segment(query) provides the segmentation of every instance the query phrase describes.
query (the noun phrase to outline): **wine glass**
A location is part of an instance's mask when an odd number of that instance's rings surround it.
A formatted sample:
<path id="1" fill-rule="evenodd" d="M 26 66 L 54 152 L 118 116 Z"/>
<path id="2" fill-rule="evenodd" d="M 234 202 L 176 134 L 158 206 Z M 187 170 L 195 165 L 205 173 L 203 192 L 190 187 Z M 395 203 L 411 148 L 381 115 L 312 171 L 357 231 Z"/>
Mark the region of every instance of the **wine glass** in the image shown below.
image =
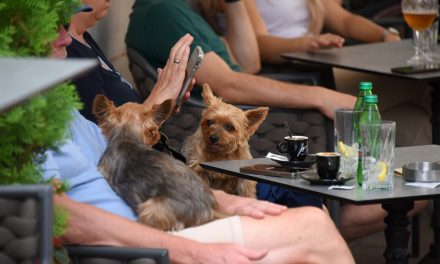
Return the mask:
<path id="1" fill-rule="evenodd" d="M 425 64 L 433 62 L 433 59 L 429 56 L 427 52 L 430 44 L 428 31 L 432 25 L 434 21 L 438 15 L 438 0 L 402 0 L 402 11 L 404 18 L 406 22 L 413 30 L 413 37 L 415 49 L 415 55 L 406 62 L 411 65 L 416 65 Z"/>

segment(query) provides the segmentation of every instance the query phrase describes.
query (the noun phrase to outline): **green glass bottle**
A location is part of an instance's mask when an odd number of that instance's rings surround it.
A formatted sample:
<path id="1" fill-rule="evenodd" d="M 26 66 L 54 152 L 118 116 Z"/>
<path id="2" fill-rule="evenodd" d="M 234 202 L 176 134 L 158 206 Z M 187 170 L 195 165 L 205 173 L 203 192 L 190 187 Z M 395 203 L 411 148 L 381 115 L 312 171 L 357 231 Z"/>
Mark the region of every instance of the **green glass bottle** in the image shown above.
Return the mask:
<path id="1" fill-rule="evenodd" d="M 372 95 L 372 83 L 370 82 L 360 82 L 359 85 L 359 94 L 356 101 L 354 108 L 354 110 L 358 110 L 362 111 L 364 107 L 364 97 L 367 95 Z"/>
<path id="2" fill-rule="evenodd" d="M 364 97 L 367 95 L 372 95 L 372 83 L 370 82 L 360 82 L 359 85 L 359 94 L 356 101 L 354 108 L 354 110 L 356 110 L 363 111 L 364 107 Z M 358 137 L 358 148 L 359 146 L 358 155 L 358 160 L 357 177 L 359 185 L 360 187 L 362 184 L 362 177 L 363 179 L 362 170 L 362 161 L 361 144 L 361 140 L 360 127 L 359 120 L 353 120 L 354 124 L 354 130 Z"/>
<path id="3" fill-rule="evenodd" d="M 360 130 L 360 125 L 364 123 L 369 123 L 379 121 L 381 120 L 380 112 L 379 112 L 377 104 L 378 104 L 378 99 L 377 95 L 373 94 L 371 95 L 366 95 L 364 96 L 364 100 L 365 104 L 361 115 L 359 119 L 359 128 Z M 359 158 L 357 174 L 357 178 L 359 186 L 362 186 L 363 174 L 362 161 L 362 157 L 360 152 Z M 360 147 L 361 149 L 361 143 L 362 145 L 360 134 L 359 136 Z"/>

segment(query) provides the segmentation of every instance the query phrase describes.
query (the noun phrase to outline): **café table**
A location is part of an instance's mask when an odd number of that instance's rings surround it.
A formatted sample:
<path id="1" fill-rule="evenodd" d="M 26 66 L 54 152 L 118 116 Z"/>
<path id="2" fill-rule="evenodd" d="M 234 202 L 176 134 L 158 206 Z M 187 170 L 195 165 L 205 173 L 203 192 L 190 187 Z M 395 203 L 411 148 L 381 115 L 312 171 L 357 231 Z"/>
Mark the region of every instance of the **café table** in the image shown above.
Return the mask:
<path id="1" fill-rule="evenodd" d="M 434 144 L 440 144 L 440 82 L 440 71 L 426 73 L 408 74 L 398 74 L 391 71 L 393 67 L 405 66 L 407 59 L 411 57 L 414 53 L 413 45 L 411 40 L 406 39 L 399 42 L 388 42 L 364 44 L 349 46 L 338 49 L 337 48 L 322 50 L 314 53 L 306 52 L 301 52 L 283 53 L 281 56 L 293 63 L 306 64 L 320 70 L 323 85 L 329 88 L 335 89 L 335 83 L 332 68 L 339 68 L 371 74 L 417 80 L 423 82 L 427 82 L 433 87 L 432 100 L 432 132 Z M 440 55 L 440 48 L 436 48 L 436 54 Z"/>
<path id="2" fill-rule="evenodd" d="M 384 257 L 387 263 L 408 263 L 409 254 L 407 250 L 410 232 L 408 230 L 409 221 L 407 214 L 414 206 L 414 201 L 421 200 L 440 198 L 440 187 L 432 189 L 407 186 L 404 179 L 400 176 L 394 176 L 394 190 L 365 190 L 356 187 L 351 190 L 341 190 L 335 189 L 329 190 L 328 186 L 310 184 L 310 182 L 299 177 L 292 178 L 288 177 L 278 177 L 261 175 L 241 172 L 239 168 L 257 164 L 270 164 L 277 165 L 276 162 L 266 158 L 258 158 L 249 160 L 235 160 L 206 162 L 200 163 L 203 168 L 255 181 L 277 185 L 299 191 L 317 194 L 327 198 L 343 202 L 357 205 L 374 204 L 381 204 L 384 209 L 388 212 L 388 216 L 384 220 L 386 226 L 385 231 L 385 235 L 387 246 L 384 253 Z M 398 168 L 407 163 L 417 161 L 440 161 L 440 145 L 425 145 L 420 146 L 396 148 L 395 159 L 395 167 Z M 440 226 L 434 226 L 434 235 L 440 235 Z M 346 182 L 345 185 L 356 185 L 355 178 Z M 434 243 L 432 247 L 439 247 Z M 437 259 L 433 263 L 439 263 Z"/>

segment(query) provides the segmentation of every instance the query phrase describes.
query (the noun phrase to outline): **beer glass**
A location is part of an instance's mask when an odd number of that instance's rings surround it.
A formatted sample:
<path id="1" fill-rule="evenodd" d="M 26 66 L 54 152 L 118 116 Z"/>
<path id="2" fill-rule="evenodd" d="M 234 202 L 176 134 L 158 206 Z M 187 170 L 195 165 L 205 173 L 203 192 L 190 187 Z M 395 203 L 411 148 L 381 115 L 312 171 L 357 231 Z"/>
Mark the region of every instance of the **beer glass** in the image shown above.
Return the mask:
<path id="1" fill-rule="evenodd" d="M 413 30 L 413 37 L 415 49 L 415 55 L 407 61 L 408 64 L 413 65 L 417 65 L 429 63 L 433 62 L 433 59 L 428 55 L 429 43 L 430 45 L 429 36 L 429 31 L 434 21 L 438 15 L 438 0 L 402 0 L 402 11 L 404 18 L 406 22 Z"/>

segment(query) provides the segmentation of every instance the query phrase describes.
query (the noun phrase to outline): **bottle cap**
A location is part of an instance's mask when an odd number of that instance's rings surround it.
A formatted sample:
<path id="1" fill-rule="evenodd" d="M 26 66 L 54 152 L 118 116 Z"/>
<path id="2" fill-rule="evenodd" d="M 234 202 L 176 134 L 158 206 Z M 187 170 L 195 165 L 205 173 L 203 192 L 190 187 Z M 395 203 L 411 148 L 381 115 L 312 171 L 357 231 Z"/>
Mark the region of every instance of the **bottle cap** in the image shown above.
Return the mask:
<path id="1" fill-rule="evenodd" d="M 365 95 L 364 98 L 365 103 L 375 104 L 378 103 L 378 96 L 375 94 L 371 95 Z"/>
<path id="2" fill-rule="evenodd" d="M 363 91 L 367 91 L 372 89 L 372 83 L 370 82 L 360 82 L 359 85 L 359 90 Z"/>

